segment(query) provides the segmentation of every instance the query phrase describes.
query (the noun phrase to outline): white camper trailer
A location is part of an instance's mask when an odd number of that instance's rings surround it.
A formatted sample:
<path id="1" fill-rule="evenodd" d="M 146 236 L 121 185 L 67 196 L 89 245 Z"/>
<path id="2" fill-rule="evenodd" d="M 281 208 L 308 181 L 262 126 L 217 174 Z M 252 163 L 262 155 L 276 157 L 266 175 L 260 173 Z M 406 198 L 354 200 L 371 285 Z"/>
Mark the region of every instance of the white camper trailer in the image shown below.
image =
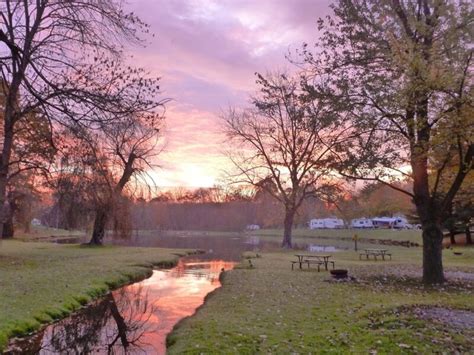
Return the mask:
<path id="1" fill-rule="evenodd" d="M 257 224 L 251 224 L 246 226 L 246 230 L 259 230 L 260 228 L 261 227 Z"/>
<path id="2" fill-rule="evenodd" d="M 35 218 L 33 218 L 31 222 L 31 225 L 34 226 L 41 226 L 41 221 L 39 219 Z"/>
<path id="3" fill-rule="evenodd" d="M 405 229 L 410 227 L 410 226 L 407 220 L 404 216 L 400 216 L 396 217 L 376 217 L 372 219 L 373 224 L 375 228 L 382 228 L 401 229 Z"/>
<path id="4" fill-rule="evenodd" d="M 396 219 L 394 224 L 394 228 L 401 229 L 409 229 L 413 228 L 413 227 L 404 216 L 400 216 L 396 217 L 393 217 Z"/>
<path id="5" fill-rule="evenodd" d="M 324 223 L 323 219 L 311 219 L 309 223 L 309 228 L 312 229 L 323 229 L 324 227 Z"/>
<path id="6" fill-rule="evenodd" d="M 340 219 L 332 217 L 333 218 L 326 218 L 324 219 L 325 227 L 331 229 L 335 229 L 344 228 L 344 223 L 342 219 Z"/>
<path id="7" fill-rule="evenodd" d="M 360 218 L 356 219 L 353 219 L 351 222 L 351 228 L 374 228 L 374 226 L 371 219 L 365 218 Z"/>
<path id="8" fill-rule="evenodd" d="M 395 222 L 395 218 L 389 217 L 374 217 L 376 218 L 372 218 L 372 222 L 375 228 L 387 228 L 385 229 L 393 228 L 394 222 Z"/>
<path id="9" fill-rule="evenodd" d="M 312 229 L 331 229 L 344 228 L 344 223 L 342 219 L 334 218 L 325 218 L 323 219 L 314 219 L 310 220 L 309 224 L 309 228 Z"/>

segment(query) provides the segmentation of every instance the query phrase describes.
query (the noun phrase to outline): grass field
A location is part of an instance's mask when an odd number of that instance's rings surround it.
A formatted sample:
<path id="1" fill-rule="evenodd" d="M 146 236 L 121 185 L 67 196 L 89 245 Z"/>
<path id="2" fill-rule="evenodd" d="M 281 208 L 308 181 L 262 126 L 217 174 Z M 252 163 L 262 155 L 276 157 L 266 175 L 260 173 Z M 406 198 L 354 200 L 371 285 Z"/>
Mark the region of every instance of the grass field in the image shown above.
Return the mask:
<path id="1" fill-rule="evenodd" d="M 76 245 L 61 245 L 49 243 L 36 243 L 11 240 L 2 240 L 0 246 L 0 351 L 6 344 L 8 338 L 19 335 L 23 335 L 39 328 L 41 324 L 63 317 L 79 307 L 104 294 L 110 289 L 145 277 L 150 274 L 154 265 L 171 265 L 176 262 L 178 253 L 184 254 L 186 250 L 174 251 L 169 249 L 108 247 L 93 248 Z"/>
<path id="2" fill-rule="evenodd" d="M 421 230 L 402 230 L 380 229 L 319 229 L 311 230 L 307 228 L 295 228 L 293 231 L 293 237 L 296 241 L 316 239 L 337 239 L 351 241 L 355 233 L 362 239 L 378 239 L 385 240 L 408 241 L 420 244 L 422 243 Z M 220 237 L 232 237 L 240 235 L 249 235 L 270 238 L 277 240 L 281 239 L 283 234 L 283 229 L 259 229 L 261 230 L 236 232 L 222 231 L 166 231 L 162 232 L 152 231 L 140 231 L 139 234 L 150 235 L 155 235 L 159 233 L 165 233 L 169 235 L 206 235 Z"/>
<path id="3" fill-rule="evenodd" d="M 329 354 L 350 353 L 377 353 L 381 354 L 461 352 L 466 354 L 474 349 L 474 331 L 472 326 L 461 327 L 449 323 L 450 319 L 435 321 L 420 316 L 434 307 L 446 313 L 452 310 L 465 310 L 472 321 L 474 314 L 474 280 L 452 280 L 445 286 L 438 288 L 426 288 L 421 285 L 420 278 L 421 248 L 388 247 L 393 255 L 393 261 L 358 261 L 358 253 L 349 251 L 333 253 L 337 268 L 347 268 L 357 281 L 342 283 L 328 282 L 329 276 L 327 272 L 318 273 L 316 269 L 291 271 L 290 260 L 294 260 L 294 252 L 263 254 L 261 258 L 252 258 L 253 268 L 248 268 L 245 260 L 241 267 L 226 273 L 223 278 L 223 286 L 208 297 L 206 304 L 194 316 L 183 321 L 168 338 L 170 354 L 226 353 L 231 354 L 272 353 L 325 353 Z M 449 250 L 444 252 L 444 261 L 448 277 L 463 275 L 462 272 L 474 272 L 474 248 L 465 248 L 461 256 L 455 255 Z"/>
<path id="4" fill-rule="evenodd" d="M 421 232 L 420 230 L 403 230 L 381 229 L 316 229 L 312 230 L 308 229 L 293 229 L 293 236 L 295 238 L 334 238 L 352 240 L 352 238 L 356 233 L 359 238 L 366 239 L 376 239 L 404 241 L 408 241 L 421 244 L 422 243 Z M 284 231 L 277 229 L 262 229 L 260 230 L 249 232 L 253 235 L 275 237 L 281 237 Z"/>
<path id="5" fill-rule="evenodd" d="M 14 239 L 18 240 L 33 241 L 49 241 L 53 239 L 58 239 L 74 237 L 82 236 L 86 235 L 84 231 L 74 230 L 69 230 L 59 229 L 43 226 L 31 226 L 30 230 L 27 234 L 22 230 L 16 230 L 15 234 Z"/>

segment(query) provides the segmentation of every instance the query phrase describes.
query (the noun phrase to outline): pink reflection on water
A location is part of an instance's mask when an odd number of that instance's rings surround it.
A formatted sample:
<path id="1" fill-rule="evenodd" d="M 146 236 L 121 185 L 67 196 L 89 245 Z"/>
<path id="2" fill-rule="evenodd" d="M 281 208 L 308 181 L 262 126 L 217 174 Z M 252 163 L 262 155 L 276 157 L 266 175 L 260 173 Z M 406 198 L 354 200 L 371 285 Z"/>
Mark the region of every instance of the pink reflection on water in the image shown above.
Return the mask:
<path id="1" fill-rule="evenodd" d="M 14 341 L 10 344 L 5 353 L 10 354 L 38 353 L 45 354 L 84 353 L 112 354 L 166 354 L 166 337 L 176 323 L 185 317 L 192 315 L 199 306 L 203 304 L 205 296 L 220 286 L 219 277 L 221 271 L 232 269 L 236 263 L 217 260 L 215 261 L 180 261 L 177 266 L 171 269 L 154 271 L 150 278 L 114 291 L 87 307 L 56 323 L 49 325 L 32 336 Z"/>
<path id="2" fill-rule="evenodd" d="M 219 260 L 202 262 L 196 261 L 180 261 L 177 266 L 169 270 L 156 270 L 151 277 L 138 283 L 130 285 L 112 293 L 125 292 L 135 296 L 146 297 L 146 301 L 151 307 L 152 313 L 147 320 L 147 329 L 153 329 L 142 334 L 140 341 L 142 350 L 161 354 L 166 352 L 166 337 L 172 330 L 174 325 L 184 318 L 193 314 L 199 306 L 203 304 L 205 296 L 220 286 L 219 276 L 222 270 L 231 270 L 236 263 Z M 131 317 L 130 309 L 125 309 L 123 315 L 126 319 Z M 142 287 L 143 292 L 135 292 Z"/>

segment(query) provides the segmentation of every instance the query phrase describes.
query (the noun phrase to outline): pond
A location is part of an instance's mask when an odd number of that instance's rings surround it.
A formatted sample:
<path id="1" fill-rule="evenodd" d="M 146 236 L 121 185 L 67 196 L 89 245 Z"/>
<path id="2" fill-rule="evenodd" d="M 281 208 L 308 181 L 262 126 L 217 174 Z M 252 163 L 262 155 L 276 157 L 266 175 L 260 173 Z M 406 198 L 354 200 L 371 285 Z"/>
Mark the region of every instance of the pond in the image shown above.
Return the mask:
<path id="1" fill-rule="evenodd" d="M 53 354 L 72 353 L 143 353 L 164 354 L 166 350 L 166 337 L 172 330 L 174 325 L 187 316 L 191 316 L 204 301 L 206 295 L 220 286 L 219 276 L 222 271 L 232 269 L 245 251 L 275 251 L 281 249 L 278 239 L 271 241 L 255 236 L 245 235 L 227 236 L 178 234 L 172 235 L 140 235 L 125 239 L 107 239 L 107 243 L 129 246 L 199 249 L 205 253 L 181 258 L 176 267 L 166 270 L 155 270 L 150 278 L 121 288 L 75 313 L 67 318 L 46 327 L 32 336 L 12 342 L 7 350 L 6 354 L 25 353 Z M 309 244 L 301 244 L 294 247 L 311 251 L 336 251 L 335 247 Z M 86 242 L 78 239 L 74 242 Z"/>

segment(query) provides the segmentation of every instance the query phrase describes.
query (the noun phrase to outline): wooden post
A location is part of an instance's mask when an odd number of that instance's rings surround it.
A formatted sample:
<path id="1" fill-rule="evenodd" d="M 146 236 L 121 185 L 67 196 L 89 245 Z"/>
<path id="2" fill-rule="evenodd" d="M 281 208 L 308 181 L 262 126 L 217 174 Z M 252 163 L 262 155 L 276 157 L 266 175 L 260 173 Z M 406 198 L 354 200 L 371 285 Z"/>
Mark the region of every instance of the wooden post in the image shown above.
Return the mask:
<path id="1" fill-rule="evenodd" d="M 352 239 L 354 240 L 354 250 L 357 251 L 358 251 L 358 235 L 356 234 L 355 233 Z"/>

